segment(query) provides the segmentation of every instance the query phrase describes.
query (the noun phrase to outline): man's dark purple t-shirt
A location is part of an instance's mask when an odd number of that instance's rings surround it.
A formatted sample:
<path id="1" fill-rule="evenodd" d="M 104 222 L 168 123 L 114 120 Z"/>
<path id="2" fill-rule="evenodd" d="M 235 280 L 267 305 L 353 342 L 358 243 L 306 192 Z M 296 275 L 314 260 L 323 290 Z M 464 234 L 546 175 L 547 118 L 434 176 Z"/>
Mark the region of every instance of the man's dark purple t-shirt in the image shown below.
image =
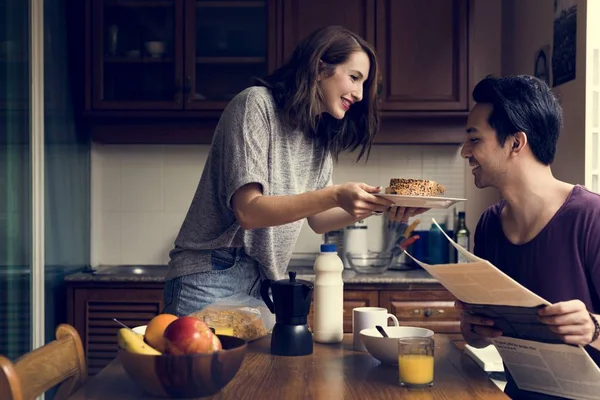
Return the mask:
<path id="1" fill-rule="evenodd" d="M 515 245 L 506 238 L 501 225 L 501 211 L 507 203 L 503 200 L 487 209 L 481 217 L 476 228 L 474 244 L 474 254 L 487 260 L 522 285 L 552 303 L 577 299 L 584 303 L 589 311 L 596 314 L 600 313 L 600 196 L 577 184 L 573 189 L 568 198 L 554 216 L 535 238 L 525 244 Z M 513 398 L 543 399 L 554 398 L 518 390 L 508 372 L 506 392 Z M 600 367 L 600 351 L 586 345 L 586 350 Z"/>

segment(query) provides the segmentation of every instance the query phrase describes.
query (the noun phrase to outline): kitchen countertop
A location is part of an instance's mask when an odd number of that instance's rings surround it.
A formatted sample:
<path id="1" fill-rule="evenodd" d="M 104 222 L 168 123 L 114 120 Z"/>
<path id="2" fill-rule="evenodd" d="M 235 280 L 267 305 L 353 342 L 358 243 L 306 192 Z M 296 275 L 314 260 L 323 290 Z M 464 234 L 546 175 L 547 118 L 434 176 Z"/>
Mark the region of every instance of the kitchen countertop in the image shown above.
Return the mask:
<path id="1" fill-rule="evenodd" d="M 157 283 L 164 282 L 168 269 L 166 265 L 158 266 L 113 266 L 99 267 L 96 272 L 79 272 L 66 276 L 65 280 L 71 282 L 145 282 L 149 283 L 153 282 Z M 381 274 L 359 274 L 350 270 L 344 270 L 342 277 L 345 284 L 399 284 L 422 283 L 437 283 L 437 280 L 424 270 L 420 268 L 409 270 L 389 270 Z M 295 278 L 310 281 L 314 281 L 314 274 L 312 271 L 312 263 L 303 263 L 295 259 L 289 266 L 288 271 L 295 271 L 297 274 Z"/>

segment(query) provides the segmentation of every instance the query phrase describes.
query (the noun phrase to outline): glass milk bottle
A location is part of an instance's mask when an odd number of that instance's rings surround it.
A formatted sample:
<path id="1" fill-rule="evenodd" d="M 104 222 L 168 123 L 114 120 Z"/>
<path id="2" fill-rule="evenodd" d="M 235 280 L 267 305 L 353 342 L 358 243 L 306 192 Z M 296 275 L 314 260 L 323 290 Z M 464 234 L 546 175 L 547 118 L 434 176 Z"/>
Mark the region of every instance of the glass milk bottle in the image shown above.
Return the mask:
<path id="1" fill-rule="evenodd" d="M 322 244 L 321 251 L 314 264 L 315 277 L 314 288 L 314 306 L 313 335 L 315 342 L 322 343 L 338 343 L 342 341 L 343 337 L 343 286 L 342 273 L 344 269 L 343 263 L 337 253 L 336 245 L 332 244 Z"/>

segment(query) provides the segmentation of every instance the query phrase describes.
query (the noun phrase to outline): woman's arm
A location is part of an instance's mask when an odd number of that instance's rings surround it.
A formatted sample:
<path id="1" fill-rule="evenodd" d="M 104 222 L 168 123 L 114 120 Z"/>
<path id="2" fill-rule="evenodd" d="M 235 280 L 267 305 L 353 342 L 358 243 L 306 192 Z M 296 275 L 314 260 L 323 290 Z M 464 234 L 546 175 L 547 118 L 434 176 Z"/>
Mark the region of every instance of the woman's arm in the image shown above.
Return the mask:
<path id="1" fill-rule="evenodd" d="M 371 192 L 378 192 L 380 188 L 375 188 L 363 183 L 351 183 L 329 186 L 323 189 L 295 195 L 279 196 L 263 196 L 261 184 L 251 183 L 243 186 L 236 191 L 232 197 L 232 207 L 239 224 L 245 229 L 252 229 L 283 225 L 339 207 L 342 209 L 335 214 L 343 215 L 341 211 L 345 212 L 349 221 L 363 219 L 375 212 L 384 212 L 393 202 L 380 197 L 373 196 Z"/>
<path id="2" fill-rule="evenodd" d="M 331 231 L 340 229 L 352 224 L 357 221 L 363 219 L 363 217 L 356 217 L 351 215 L 342 208 L 336 207 L 308 217 L 307 219 L 310 227 L 315 233 L 320 234 Z"/>

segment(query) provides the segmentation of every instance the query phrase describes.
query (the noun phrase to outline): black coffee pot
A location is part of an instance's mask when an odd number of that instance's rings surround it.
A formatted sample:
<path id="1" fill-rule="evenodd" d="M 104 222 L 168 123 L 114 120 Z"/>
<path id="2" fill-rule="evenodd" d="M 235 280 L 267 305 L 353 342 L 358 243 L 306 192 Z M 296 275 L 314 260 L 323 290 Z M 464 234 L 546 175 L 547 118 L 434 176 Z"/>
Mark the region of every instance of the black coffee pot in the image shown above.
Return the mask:
<path id="1" fill-rule="evenodd" d="M 307 323 L 307 319 L 312 301 L 313 283 L 302 280 L 296 280 L 296 272 L 290 271 L 289 278 L 275 281 L 266 279 L 262 282 L 260 291 L 262 298 L 271 312 L 275 314 L 276 320 L 271 339 L 271 353 L 276 355 L 291 356 L 309 355 L 313 350 L 313 339 Z M 273 300 L 269 297 L 269 288 L 271 289 Z"/>

